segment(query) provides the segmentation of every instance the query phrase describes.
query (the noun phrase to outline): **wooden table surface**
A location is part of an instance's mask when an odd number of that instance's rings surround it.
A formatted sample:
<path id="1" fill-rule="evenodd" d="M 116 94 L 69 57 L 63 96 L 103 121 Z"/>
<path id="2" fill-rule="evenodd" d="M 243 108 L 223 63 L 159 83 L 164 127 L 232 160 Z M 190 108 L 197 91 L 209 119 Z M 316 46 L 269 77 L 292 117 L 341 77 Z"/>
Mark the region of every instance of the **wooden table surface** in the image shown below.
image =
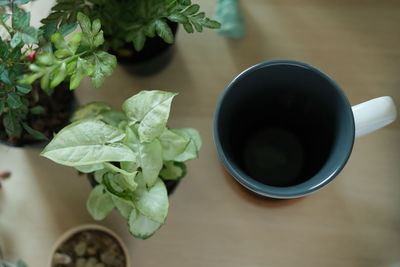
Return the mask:
<path id="1" fill-rule="evenodd" d="M 201 34 L 189 35 L 179 28 L 173 60 L 169 66 L 159 74 L 149 77 L 136 77 L 119 66 L 100 90 L 94 90 L 87 79 L 76 91 L 80 105 L 95 100 L 109 101 L 116 109 L 128 97 L 144 89 L 158 89 L 179 92 L 173 103 L 170 120 L 171 127 L 194 127 L 200 130 L 204 142 L 199 158 L 188 163 L 188 174 L 171 197 L 169 214 L 165 225 L 149 240 L 141 241 L 130 236 L 125 222 L 117 212 L 112 212 L 101 224 L 113 229 L 127 242 L 134 267 L 169 266 L 223 266 L 235 267 L 278 266 L 400 266 L 400 132 L 399 121 L 379 131 L 356 140 L 352 156 L 341 174 L 325 188 L 309 196 L 299 199 L 278 201 L 256 196 L 240 186 L 223 168 L 216 151 L 212 135 L 212 120 L 217 101 L 228 83 L 243 70 L 262 61 L 274 59 L 292 59 L 307 62 L 326 72 L 338 82 L 353 105 L 381 95 L 390 95 L 400 108 L 400 1 L 344 0 L 247 0 L 241 2 L 248 29 L 246 39 L 232 40 L 209 30 Z M 85 203 L 91 188 L 86 179 L 77 175 L 74 169 L 61 166 L 39 156 L 40 148 L 20 149 L 0 145 L 0 170 L 10 170 L 13 177 L 4 182 L 0 194 L 0 244 L 11 259 L 22 258 L 32 267 L 45 267 L 50 250 L 57 237 L 72 226 L 93 222 L 87 211 Z M 53 0 L 39 0 L 31 7 L 34 24 L 47 14 Z M 210 16 L 215 10 L 217 1 L 204 0 L 200 3 Z"/>

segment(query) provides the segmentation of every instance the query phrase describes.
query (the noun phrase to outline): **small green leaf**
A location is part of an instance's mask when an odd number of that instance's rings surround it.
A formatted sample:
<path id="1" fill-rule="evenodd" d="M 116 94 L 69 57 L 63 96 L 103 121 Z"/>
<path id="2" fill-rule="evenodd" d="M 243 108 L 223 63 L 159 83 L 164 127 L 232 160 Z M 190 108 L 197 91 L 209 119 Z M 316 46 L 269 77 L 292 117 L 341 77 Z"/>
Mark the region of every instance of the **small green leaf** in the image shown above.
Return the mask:
<path id="1" fill-rule="evenodd" d="M 17 91 L 22 94 L 26 94 L 30 92 L 32 90 L 32 86 L 29 84 L 20 84 L 16 86 Z"/>
<path id="2" fill-rule="evenodd" d="M 187 139 L 167 129 L 165 129 L 163 133 L 160 135 L 159 139 L 161 143 L 162 147 L 163 159 L 168 161 L 172 160 L 181 154 L 186 148 L 189 142 Z"/>
<path id="3" fill-rule="evenodd" d="M 71 38 L 68 44 L 69 47 L 72 52 L 72 54 L 76 54 L 75 53 L 79 46 L 80 45 L 82 33 L 74 33 Z"/>
<path id="4" fill-rule="evenodd" d="M 137 31 L 139 32 L 135 32 L 132 38 L 133 43 L 135 50 L 139 52 L 140 51 L 142 50 L 145 44 L 146 38 L 146 37 L 143 31 Z"/>
<path id="5" fill-rule="evenodd" d="M 40 81 L 40 85 L 43 90 L 47 90 L 49 88 L 50 82 L 50 73 L 45 73 L 47 74 L 43 75 Z"/>
<path id="6" fill-rule="evenodd" d="M 87 61 L 87 60 L 80 58 L 78 58 L 76 68 L 74 72 L 71 77 L 70 82 L 70 88 L 71 90 L 76 89 L 79 85 L 84 76 L 90 76 L 94 72 L 94 68 L 93 65 L 88 62 Z"/>
<path id="7" fill-rule="evenodd" d="M 172 44 L 174 41 L 174 36 L 171 29 L 165 21 L 161 19 L 155 21 L 155 25 L 156 33 L 167 43 Z"/>
<path id="8" fill-rule="evenodd" d="M 5 84 L 12 85 L 13 83 L 10 79 L 9 75 L 9 71 L 7 69 L 3 71 L 0 75 L 0 81 L 4 82 Z"/>
<path id="9" fill-rule="evenodd" d="M 214 20 L 212 20 L 208 18 L 204 18 L 204 20 L 202 20 L 201 25 L 207 28 L 214 29 L 219 29 L 221 26 L 222 25 L 218 22 Z"/>
<path id="10" fill-rule="evenodd" d="M 3 42 L 0 38 L 0 57 L 1 59 L 5 59 L 8 58 L 9 53 L 8 48 L 5 42 Z"/>
<path id="11" fill-rule="evenodd" d="M 20 107 L 21 107 L 22 104 L 20 96 L 16 93 L 14 92 L 10 92 L 7 97 L 7 103 L 10 108 L 17 109 Z"/>
<path id="12" fill-rule="evenodd" d="M 17 32 L 17 34 L 16 32 L 11 40 L 10 44 L 11 48 L 14 48 L 20 44 L 22 40 L 22 34 L 19 32 Z"/>
<path id="13" fill-rule="evenodd" d="M 103 51 L 99 52 L 96 52 L 92 55 L 86 59 L 94 66 L 94 71 L 92 75 L 91 74 L 92 80 L 92 82 L 95 88 L 100 88 L 104 82 L 106 76 L 111 76 L 115 67 L 116 67 L 117 63 L 116 57 Z"/>
<path id="14" fill-rule="evenodd" d="M 60 34 L 65 37 L 69 34 L 73 32 L 77 27 L 77 23 L 68 23 L 70 24 L 65 24 L 60 27 L 56 32 Z"/>
<path id="15" fill-rule="evenodd" d="M 62 35 L 58 33 L 56 33 L 51 36 L 51 41 L 55 46 L 57 49 L 54 54 L 57 58 L 63 58 L 67 56 L 70 56 L 74 54 L 72 50 L 70 48 Z"/>
<path id="16" fill-rule="evenodd" d="M 57 23 L 53 21 L 54 22 L 51 22 L 44 24 L 42 28 L 44 32 L 43 31 L 43 35 L 46 40 L 50 39 L 52 34 L 56 33 L 57 27 Z"/>
<path id="17" fill-rule="evenodd" d="M 5 113 L 3 119 L 3 124 L 5 128 L 8 135 L 11 136 L 15 136 L 20 137 L 22 132 L 22 127 L 20 123 L 18 121 L 16 117 L 14 112 L 10 111 L 9 111 Z"/>
<path id="18" fill-rule="evenodd" d="M 67 75 L 66 64 L 64 61 L 63 63 L 56 68 L 53 72 L 54 76 L 52 80 L 51 81 L 50 86 L 51 88 L 55 88 L 57 86 L 62 82 L 63 82 Z"/>
<path id="19" fill-rule="evenodd" d="M 188 17 L 181 13 L 177 13 L 179 12 L 175 13 L 174 13 L 168 16 L 167 18 L 171 21 L 183 24 L 185 24 L 189 22 L 188 19 Z"/>
<path id="20" fill-rule="evenodd" d="M 47 52 L 40 54 L 36 56 L 36 62 L 43 65 L 47 65 L 49 66 L 53 64 L 56 59 L 55 58 L 52 53 L 48 53 Z"/>
<path id="21" fill-rule="evenodd" d="M 5 102 L 4 101 L 0 101 L 0 114 L 1 116 L 3 112 L 5 107 Z"/>
<path id="22" fill-rule="evenodd" d="M 31 114 L 35 115 L 39 115 L 44 113 L 45 112 L 45 108 L 42 106 L 38 105 L 30 109 Z"/>
<path id="23" fill-rule="evenodd" d="M 115 206 L 110 194 L 106 191 L 103 185 L 97 185 L 91 192 L 87 201 L 87 208 L 93 219 L 98 220 L 102 220 L 113 210 Z"/>
<path id="24" fill-rule="evenodd" d="M 48 138 L 44 135 L 38 131 L 33 129 L 29 125 L 24 122 L 22 124 L 25 130 L 32 136 L 36 139 L 39 140 L 48 140 Z"/>
<path id="25" fill-rule="evenodd" d="M 38 42 L 38 33 L 36 29 L 32 27 L 26 27 L 22 32 L 21 30 L 22 40 L 24 44 L 37 44 Z"/>
<path id="26" fill-rule="evenodd" d="M 164 163 L 164 167 L 163 168 L 160 172 L 160 177 L 165 180 L 177 180 L 182 178 L 186 175 L 187 171 L 186 165 L 184 163 L 180 162 L 177 162 L 169 161 Z"/>
<path id="27" fill-rule="evenodd" d="M 29 26 L 30 18 L 30 13 L 26 13 L 21 9 L 17 7 L 14 7 L 14 10 L 12 18 L 12 27 L 15 29 L 19 30 L 23 30 L 27 27 Z"/>
<path id="28" fill-rule="evenodd" d="M 201 7 L 197 4 L 194 4 L 190 6 L 186 9 L 183 11 L 185 12 L 181 13 L 187 16 L 193 15 L 194 14 L 198 12 L 200 8 Z"/>
<path id="29" fill-rule="evenodd" d="M 151 22 L 147 24 L 144 30 L 145 35 L 151 38 L 155 37 L 156 31 L 156 25 L 155 20 L 152 20 Z"/>
<path id="30" fill-rule="evenodd" d="M 202 144 L 200 133 L 195 129 L 191 128 L 183 128 L 179 129 L 171 129 L 171 131 L 185 138 L 186 140 L 190 140 L 190 141 L 182 154 L 181 154 L 174 159 L 174 161 L 183 162 L 198 157 L 198 154 Z"/>
<path id="31" fill-rule="evenodd" d="M 83 12 L 78 12 L 77 17 L 78 22 L 81 28 L 82 32 L 87 33 L 91 33 L 91 23 L 89 17 L 82 13 Z"/>
<path id="32" fill-rule="evenodd" d="M 99 32 L 101 29 L 101 23 L 100 19 L 95 19 L 92 23 L 92 30 L 91 30 L 93 34 L 95 34 L 99 33 Z"/>
<path id="33" fill-rule="evenodd" d="M 93 39 L 93 43 L 94 47 L 98 47 L 104 43 L 104 40 L 103 31 L 100 31 L 99 33 L 95 35 Z"/>
<path id="34" fill-rule="evenodd" d="M 189 33 L 194 33 L 194 31 L 193 26 L 189 23 L 185 24 L 183 24 L 183 26 L 186 32 Z"/>

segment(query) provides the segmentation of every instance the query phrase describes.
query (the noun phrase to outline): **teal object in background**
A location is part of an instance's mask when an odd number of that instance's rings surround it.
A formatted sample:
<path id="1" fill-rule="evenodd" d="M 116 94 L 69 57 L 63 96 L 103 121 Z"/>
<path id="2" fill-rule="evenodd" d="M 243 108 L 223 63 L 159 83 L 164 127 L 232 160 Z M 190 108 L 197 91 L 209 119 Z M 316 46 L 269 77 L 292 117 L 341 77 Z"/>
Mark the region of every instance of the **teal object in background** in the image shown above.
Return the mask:
<path id="1" fill-rule="evenodd" d="M 243 37 L 246 33 L 246 29 L 245 22 L 244 18 L 240 10 L 238 0 L 218 0 L 217 7 L 216 16 L 215 14 L 215 19 L 222 24 L 222 25 L 218 32 L 222 35 L 224 35 L 239 39 Z"/>

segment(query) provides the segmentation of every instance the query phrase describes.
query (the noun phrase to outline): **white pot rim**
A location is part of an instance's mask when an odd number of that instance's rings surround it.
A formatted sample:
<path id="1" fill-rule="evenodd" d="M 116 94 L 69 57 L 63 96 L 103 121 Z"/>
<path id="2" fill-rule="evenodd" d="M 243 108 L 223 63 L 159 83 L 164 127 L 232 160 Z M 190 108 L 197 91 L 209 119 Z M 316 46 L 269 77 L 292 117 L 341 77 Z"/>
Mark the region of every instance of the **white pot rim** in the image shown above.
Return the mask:
<path id="1" fill-rule="evenodd" d="M 63 233 L 57 240 L 54 244 L 51 250 L 51 254 L 49 255 L 48 266 L 51 267 L 52 259 L 53 259 L 53 255 L 58 247 L 67 239 L 77 233 L 80 232 L 87 230 L 96 230 L 104 232 L 112 236 L 119 244 L 125 256 L 126 262 L 126 267 L 131 267 L 131 265 L 128 250 L 124 242 L 123 241 L 115 232 L 108 228 L 104 226 L 97 224 L 82 224 L 84 225 L 79 225 L 72 228 Z"/>

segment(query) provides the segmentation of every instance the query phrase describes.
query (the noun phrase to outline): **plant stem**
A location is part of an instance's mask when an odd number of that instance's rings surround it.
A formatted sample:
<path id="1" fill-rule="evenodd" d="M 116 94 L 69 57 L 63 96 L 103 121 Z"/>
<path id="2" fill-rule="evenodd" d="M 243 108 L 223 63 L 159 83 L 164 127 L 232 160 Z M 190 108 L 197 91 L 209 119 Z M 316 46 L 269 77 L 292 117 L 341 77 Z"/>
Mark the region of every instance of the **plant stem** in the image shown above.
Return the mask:
<path id="1" fill-rule="evenodd" d="M 11 30 L 6 24 L 0 16 L 0 21 L 1 25 L 5 28 L 11 37 L 13 36 L 13 32 Z"/>

